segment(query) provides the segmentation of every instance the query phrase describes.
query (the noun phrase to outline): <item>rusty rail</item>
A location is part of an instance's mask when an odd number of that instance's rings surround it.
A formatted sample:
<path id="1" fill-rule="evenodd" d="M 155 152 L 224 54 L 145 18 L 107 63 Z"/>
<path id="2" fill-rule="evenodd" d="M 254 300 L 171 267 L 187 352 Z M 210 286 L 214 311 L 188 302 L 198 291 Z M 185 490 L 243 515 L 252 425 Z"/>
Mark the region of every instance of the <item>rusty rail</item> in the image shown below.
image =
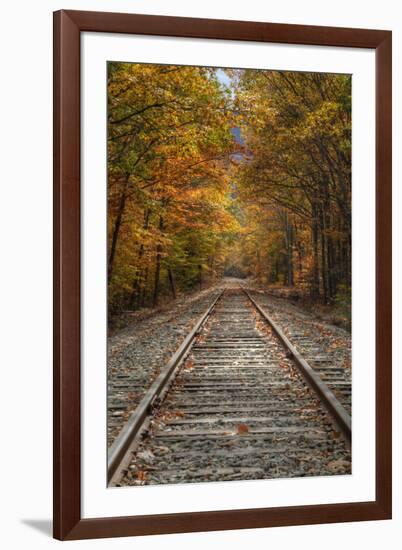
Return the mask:
<path id="1" fill-rule="evenodd" d="M 135 438 L 140 435 L 144 426 L 144 423 L 152 409 L 153 405 L 159 400 L 161 400 L 175 375 L 175 372 L 189 352 L 198 333 L 212 312 L 217 303 L 224 293 L 223 289 L 217 297 L 197 321 L 189 333 L 169 361 L 162 369 L 158 376 L 147 391 L 137 407 L 133 412 L 108 451 L 107 477 L 109 483 L 128 451 Z"/>
<path id="2" fill-rule="evenodd" d="M 348 445 L 350 446 L 352 434 L 351 417 L 327 385 L 321 378 L 318 373 L 314 370 L 302 356 L 279 327 L 260 305 L 254 299 L 245 288 L 241 287 L 254 306 L 265 320 L 271 327 L 289 353 L 299 369 L 301 373 L 318 396 L 323 404 L 335 421 L 339 428 L 342 432 Z"/>

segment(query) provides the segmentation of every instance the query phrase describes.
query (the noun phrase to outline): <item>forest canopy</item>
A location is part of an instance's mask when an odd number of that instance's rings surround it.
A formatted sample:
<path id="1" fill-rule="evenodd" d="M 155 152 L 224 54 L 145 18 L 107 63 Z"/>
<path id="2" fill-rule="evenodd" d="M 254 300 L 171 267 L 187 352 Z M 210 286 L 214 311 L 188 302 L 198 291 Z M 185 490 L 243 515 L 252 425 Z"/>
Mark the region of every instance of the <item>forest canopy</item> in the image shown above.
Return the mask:
<path id="1" fill-rule="evenodd" d="M 262 284 L 282 285 L 300 288 L 314 300 L 330 303 L 349 299 L 351 279 L 351 77 L 347 75 L 250 70 L 240 70 L 109 62 L 108 67 L 108 277 L 110 313 L 157 306 L 162 300 L 193 288 L 199 288 L 225 275 L 252 277 Z"/>

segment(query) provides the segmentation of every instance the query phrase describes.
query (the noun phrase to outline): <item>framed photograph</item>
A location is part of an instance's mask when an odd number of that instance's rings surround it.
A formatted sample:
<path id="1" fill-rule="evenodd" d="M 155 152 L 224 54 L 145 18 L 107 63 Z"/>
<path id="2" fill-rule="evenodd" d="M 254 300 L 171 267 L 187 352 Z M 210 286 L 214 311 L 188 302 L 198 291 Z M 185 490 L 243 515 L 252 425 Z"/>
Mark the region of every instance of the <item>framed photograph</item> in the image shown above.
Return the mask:
<path id="1" fill-rule="evenodd" d="M 54 537 L 63 540 L 387 519 L 391 517 L 391 66 L 392 32 L 388 31 L 63 10 L 54 13 Z"/>

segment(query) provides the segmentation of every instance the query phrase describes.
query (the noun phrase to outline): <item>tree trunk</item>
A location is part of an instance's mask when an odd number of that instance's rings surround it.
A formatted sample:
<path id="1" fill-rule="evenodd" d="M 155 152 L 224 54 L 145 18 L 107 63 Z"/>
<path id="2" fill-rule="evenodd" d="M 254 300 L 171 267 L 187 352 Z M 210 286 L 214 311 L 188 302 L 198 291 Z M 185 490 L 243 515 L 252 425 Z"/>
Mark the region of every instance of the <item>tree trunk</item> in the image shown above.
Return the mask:
<path id="1" fill-rule="evenodd" d="M 337 283 L 335 269 L 336 271 L 335 253 L 334 246 L 334 242 L 331 236 L 327 236 L 327 255 L 328 273 L 329 301 L 332 302 L 336 294 L 337 288 Z"/>
<path id="2" fill-rule="evenodd" d="M 214 270 L 215 262 L 215 257 L 213 253 L 210 258 L 210 264 L 209 262 L 210 267 L 211 279 L 215 279 L 215 274 Z"/>
<path id="3" fill-rule="evenodd" d="M 288 266 L 289 272 L 289 286 L 293 287 L 294 285 L 294 264 L 293 259 L 294 237 L 294 229 L 292 225 L 293 224 L 289 224 L 289 245 L 288 258 L 289 268 Z"/>
<path id="4" fill-rule="evenodd" d="M 199 272 L 199 289 L 202 290 L 202 265 L 200 265 L 198 266 Z"/>
<path id="5" fill-rule="evenodd" d="M 138 307 L 140 298 L 141 281 L 143 272 L 143 268 L 141 264 L 145 249 L 144 243 L 142 242 L 139 249 L 138 256 L 138 262 L 136 272 L 134 279 L 132 288 L 132 292 L 130 301 L 131 307 Z M 145 232 L 149 227 L 150 213 L 150 209 L 146 208 L 144 212 L 144 217 L 143 228 Z"/>
<path id="6" fill-rule="evenodd" d="M 294 281 L 293 258 L 293 233 L 292 226 L 289 222 L 288 214 L 286 212 L 285 217 L 285 234 L 286 256 L 286 264 L 287 268 L 286 281 L 287 286 L 294 287 Z"/>
<path id="7" fill-rule="evenodd" d="M 318 299 L 319 295 L 319 266 L 318 243 L 318 232 L 317 209 L 314 203 L 312 210 L 312 217 L 311 232 L 312 244 L 313 260 L 311 281 L 310 290 L 310 295 L 313 300 Z"/>
<path id="8" fill-rule="evenodd" d="M 271 282 L 277 283 L 279 278 L 279 271 L 280 271 L 279 267 L 279 263 L 278 258 L 275 259 L 274 270 L 274 280 Z"/>
<path id="9" fill-rule="evenodd" d="M 332 302 L 336 292 L 335 270 L 334 253 L 334 244 L 332 235 L 331 214 L 331 209 L 329 196 L 327 187 L 325 187 L 325 198 L 323 206 L 323 211 L 324 229 L 326 240 L 326 245 L 325 249 L 326 253 L 327 281 L 327 300 L 330 304 Z"/>
<path id="10" fill-rule="evenodd" d="M 160 272 L 161 264 L 162 248 L 162 244 L 159 242 L 156 248 L 156 261 L 155 274 L 154 283 L 153 300 L 152 304 L 154 309 L 158 304 L 159 292 Z M 159 220 L 159 229 L 160 237 L 162 237 L 163 225 L 163 218 L 161 214 Z"/>
<path id="11" fill-rule="evenodd" d="M 145 269 L 144 277 L 142 285 L 142 288 L 140 289 L 140 293 L 138 301 L 139 305 L 139 307 L 145 307 L 147 299 L 148 276 L 149 274 L 149 266 L 147 265 Z"/>
<path id="12" fill-rule="evenodd" d="M 168 270 L 168 275 L 170 287 L 173 299 L 176 299 L 176 294 L 175 283 L 173 273 L 171 268 L 169 265 Z"/>
<path id="13" fill-rule="evenodd" d="M 256 251 L 257 262 L 256 263 L 256 268 L 257 272 L 254 274 L 259 282 L 261 279 L 261 258 L 260 251 L 258 248 Z"/>
<path id="14" fill-rule="evenodd" d="M 327 258 L 327 247 L 326 240 L 325 221 L 325 217 L 323 212 L 321 208 L 320 226 L 321 232 L 320 230 L 321 236 L 321 269 L 322 275 L 323 297 L 323 302 L 326 304 L 328 301 L 328 281 Z"/>
<path id="15" fill-rule="evenodd" d="M 118 239 L 122 221 L 124 212 L 127 195 L 127 189 L 128 185 L 129 175 L 127 175 L 124 182 L 122 194 L 120 200 L 117 214 L 113 230 L 112 239 L 109 256 L 108 263 L 108 283 L 110 283 L 112 275 L 115 257 Z"/>
<path id="16" fill-rule="evenodd" d="M 298 284 L 302 283 L 303 281 L 303 258 L 302 249 L 300 243 L 298 243 L 296 247 L 298 256 Z"/>

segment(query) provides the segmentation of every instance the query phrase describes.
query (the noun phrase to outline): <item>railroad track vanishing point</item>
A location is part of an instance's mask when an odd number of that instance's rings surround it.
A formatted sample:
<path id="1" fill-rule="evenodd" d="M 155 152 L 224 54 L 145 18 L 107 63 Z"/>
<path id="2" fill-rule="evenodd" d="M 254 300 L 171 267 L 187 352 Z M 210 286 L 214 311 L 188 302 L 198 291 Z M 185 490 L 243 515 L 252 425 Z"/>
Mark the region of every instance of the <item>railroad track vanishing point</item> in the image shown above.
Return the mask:
<path id="1" fill-rule="evenodd" d="M 239 287 L 222 291 L 196 323 L 179 348 L 151 386 L 109 449 L 108 456 L 108 477 L 110 486 L 116 486 L 308 476 L 351 473 L 351 458 L 350 379 L 342 369 L 323 362 L 313 368 L 305 360 L 279 327 L 246 289 Z"/>

